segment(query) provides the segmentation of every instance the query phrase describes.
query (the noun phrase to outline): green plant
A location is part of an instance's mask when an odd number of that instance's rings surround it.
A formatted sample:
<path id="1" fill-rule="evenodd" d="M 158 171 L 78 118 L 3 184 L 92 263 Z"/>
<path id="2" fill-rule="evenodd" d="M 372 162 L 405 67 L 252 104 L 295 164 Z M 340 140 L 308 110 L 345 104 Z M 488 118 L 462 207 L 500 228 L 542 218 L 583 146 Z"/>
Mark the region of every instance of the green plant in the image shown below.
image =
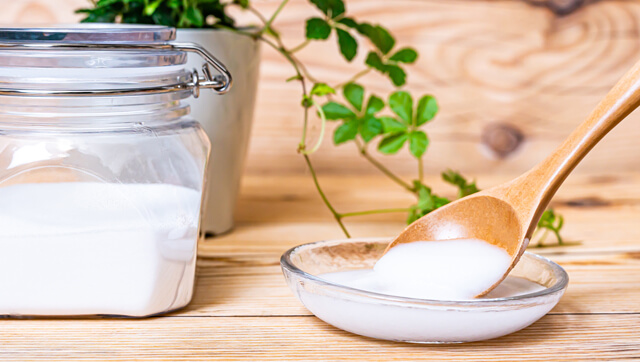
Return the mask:
<path id="1" fill-rule="evenodd" d="M 76 13 L 83 13 L 87 15 L 83 22 L 105 22 L 110 23 L 115 22 L 149 24 L 157 24 L 182 28 L 223 27 L 234 27 L 234 20 L 226 14 L 226 8 L 232 2 L 224 2 L 217 0 L 98 0 L 93 2 L 93 8 L 78 9 Z M 248 5 L 248 1 L 232 1 L 234 5 L 244 6 Z"/>
<path id="2" fill-rule="evenodd" d="M 423 159 L 429 145 L 429 138 L 425 129 L 438 113 L 438 103 L 432 95 L 426 95 L 416 98 L 406 91 L 394 90 L 386 101 L 374 94 L 368 94 L 358 80 L 374 71 L 388 78 L 393 88 L 403 87 L 407 80 L 406 66 L 418 60 L 418 53 L 413 47 L 398 47 L 392 34 L 383 26 L 359 21 L 348 14 L 343 0 L 309 0 L 319 11 L 318 16 L 307 19 L 305 25 L 305 40 L 295 47 L 286 47 L 273 23 L 290 0 L 282 0 L 275 12 L 269 17 L 263 15 L 247 0 L 99 0 L 93 2 L 93 8 L 77 10 L 86 15 L 85 22 L 115 22 L 157 24 L 178 27 L 204 27 L 223 28 L 260 40 L 280 53 L 291 65 L 295 74 L 286 81 L 299 81 L 302 91 L 301 104 L 303 108 L 302 135 L 298 148 L 310 171 L 317 191 L 346 236 L 350 236 L 342 220 L 348 217 L 382 213 L 407 212 L 409 223 L 452 201 L 436 194 L 424 182 Z M 400 186 L 415 196 L 415 203 L 406 208 L 381 209 L 341 213 L 336 210 L 321 187 L 310 157 L 319 147 L 324 137 L 327 122 L 339 122 L 333 134 L 333 142 L 337 145 L 353 142 L 364 159 Z M 351 62 L 357 57 L 362 40 L 370 43 L 362 69 L 346 81 L 332 85 L 315 78 L 295 55 L 313 41 L 327 41 L 334 35 L 340 52 L 347 62 Z M 409 183 L 395 174 L 370 153 L 371 143 L 383 155 L 395 154 L 406 145 L 417 162 L 417 177 Z M 251 12 L 262 22 L 255 32 L 238 29 L 233 19 L 227 16 L 227 7 L 238 7 Z M 448 170 L 442 173 L 443 180 L 458 189 L 457 197 L 463 197 L 479 191 L 475 181 L 471 182 L 455 171 Z M 558 244 L 563 242 L 559 232 L 563 225 L 563 217 L 548 209 L 537 226 L 551 232 L 557 237 Z M 315 144 L 311 146 L 307 143 L 311 111 L 315 111 L 320 123 L 320 134 Z M 338 100 L 338 92 L 342 93 L 342 99 Z"/>

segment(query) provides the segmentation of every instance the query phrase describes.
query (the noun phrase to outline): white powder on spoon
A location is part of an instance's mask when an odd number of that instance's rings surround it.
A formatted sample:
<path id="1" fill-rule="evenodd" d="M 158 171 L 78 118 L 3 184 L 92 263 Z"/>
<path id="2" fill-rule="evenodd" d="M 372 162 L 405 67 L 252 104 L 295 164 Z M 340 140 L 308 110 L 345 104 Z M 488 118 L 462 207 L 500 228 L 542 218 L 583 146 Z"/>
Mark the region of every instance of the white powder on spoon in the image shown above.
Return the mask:
<path id="1" fill-rule="evenodd" d="M 501 278 L 510 265 L 512 259 L 505 250 L 478 239 L 462 239 L 445 241 L 422 241 L 400 244 L 393 247 L 376 263 L 373 269 L 329 273 L 318 275 L 323 279 L 358 289 L 390 295 L 414 298 L 444 300 L 469 300 L 486 290 Z M 486 297 L 495 298 L 527 293 L 543 289 L 541 285 L 519 278 L 510 277 Z"/>

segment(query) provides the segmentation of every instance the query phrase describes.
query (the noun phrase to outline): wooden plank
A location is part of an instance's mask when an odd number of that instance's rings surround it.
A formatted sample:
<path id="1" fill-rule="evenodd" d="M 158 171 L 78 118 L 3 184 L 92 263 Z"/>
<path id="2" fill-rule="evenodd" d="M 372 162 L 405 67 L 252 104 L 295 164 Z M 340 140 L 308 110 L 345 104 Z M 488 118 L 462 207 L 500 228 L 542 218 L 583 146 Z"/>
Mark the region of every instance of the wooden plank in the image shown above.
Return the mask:
<path id="1" fill-rule="evenodd" d="M 640 355 L 640 335 L 637 330 L 640 320 L 640 314 L 607 314 L 602 315 L 549 315 L 533 325 L 512 335 L 489 341 L 460 345 L 414 345 L 368 339 L 338 330 L 312 317 L 260 317 L 230 318 L 226 317 L 200 318 L 179 317 L 138 320 L 74 320 L 58 321 L 36 320 L 10 320 L 2 322 L 3 332 L 0 336 L 0 357 L 9 360 L 43 360 L 52 361 L 97 358 L 104 361 L 157 360 L 181 361 L 210 360 L 277 360 L 352 360 L 401 361 L 422 359 L 445 360 L 475 359 L 480 360 L 571 360 L 631 358 Z"/>

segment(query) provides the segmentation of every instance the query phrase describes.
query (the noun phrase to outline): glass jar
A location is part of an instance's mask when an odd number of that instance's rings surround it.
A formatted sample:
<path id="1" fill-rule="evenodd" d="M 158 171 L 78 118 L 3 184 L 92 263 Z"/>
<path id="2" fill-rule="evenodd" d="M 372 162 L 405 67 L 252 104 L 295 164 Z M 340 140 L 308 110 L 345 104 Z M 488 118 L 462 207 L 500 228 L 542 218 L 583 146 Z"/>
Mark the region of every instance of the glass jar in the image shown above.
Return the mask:
<path id="1" fill-rule="evenodd" d="M 175 29 L 160 26 L 84 25 L 36 29 L 0 28 L 0 291 L 0 315 L 97 315 L 148 316 L 184 307 L 190 301 L 193 290 L 201 204 L 205 171 L 210 147 L 208 139 L 197 122 L 188 117 L 189 108 L 180 101 L 198 93 L 201 88 L 210 88 L 219 93 L 225 93 L 231 85 L 231 77 L 221 63 L 197 45 L 174 43 Z M 198 53 L 222 75 L 213 77 L 206 63 L 202 75 L 183 69 L 187 51 Z"/>

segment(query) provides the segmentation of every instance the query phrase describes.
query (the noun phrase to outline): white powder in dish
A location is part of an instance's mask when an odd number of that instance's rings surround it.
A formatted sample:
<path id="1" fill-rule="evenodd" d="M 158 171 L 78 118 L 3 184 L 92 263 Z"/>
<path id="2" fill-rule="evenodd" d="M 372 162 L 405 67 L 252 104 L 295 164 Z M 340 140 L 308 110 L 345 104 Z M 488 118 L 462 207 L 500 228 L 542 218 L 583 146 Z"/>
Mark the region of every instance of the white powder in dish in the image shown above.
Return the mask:
<path id="1" fill-rule="evenodd" d="M 24 183 L 0 188 L 0 315 L 73 315 L 104 314 L 144 316 L 162 312 L 186 305 L 191 297 L 194 277 L 201 193 L 195 190 L 167 184 L 115 184 L 82 182 L 74 183 Z"/>
<path id="2" fill-rule="evenodd" d="M 445 241 L 420 241 L 402 244 L 393 247 L 376 263 L 373 269 L 338 272 L 318 275 L 319 277 L 335 283 L 358 289 L 390 295 L 414 298 L 444 300 L 470 300 L 487 289 L 500 279 L 510 266 L 511 258 L 505 250 L 478 239 L 461 239 Z M 496 298 L 523 294 L 544 289 L 541 285 L 523 279 L 510 277 L 486 297 Z"/>

